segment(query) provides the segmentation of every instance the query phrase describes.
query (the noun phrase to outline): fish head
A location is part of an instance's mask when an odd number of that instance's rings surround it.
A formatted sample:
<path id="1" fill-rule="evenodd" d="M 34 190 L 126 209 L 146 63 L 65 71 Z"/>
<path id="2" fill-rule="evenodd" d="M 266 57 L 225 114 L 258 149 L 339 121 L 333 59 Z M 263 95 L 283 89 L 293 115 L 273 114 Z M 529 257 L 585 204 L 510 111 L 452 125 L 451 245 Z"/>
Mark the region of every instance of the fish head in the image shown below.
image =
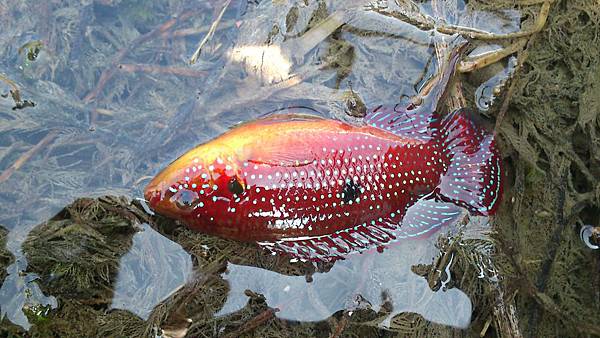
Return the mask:
<path id="1" fill-rule="evenodd" d="M 212 220 L 221 211 L 214 207 L 220 205 L 228 205 L 244 192 L 246 184 L 241 175 L 239 155 L 235 148 L 218 142 L 210 142 L 195 148 L 177 159 L 156 176 L 145 188 L 144 196 L 151 208 L 161 215 L 184 221 L 192 217 L 197 218 L 204 218 Z"/>

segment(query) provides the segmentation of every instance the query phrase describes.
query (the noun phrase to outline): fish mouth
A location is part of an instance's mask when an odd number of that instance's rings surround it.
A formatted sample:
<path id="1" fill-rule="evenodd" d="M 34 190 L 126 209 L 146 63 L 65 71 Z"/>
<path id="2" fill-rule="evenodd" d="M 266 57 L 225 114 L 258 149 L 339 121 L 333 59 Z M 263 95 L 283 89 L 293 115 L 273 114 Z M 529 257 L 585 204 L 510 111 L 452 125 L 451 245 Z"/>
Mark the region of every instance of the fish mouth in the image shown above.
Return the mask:
<path id="1" fill-rule="evenodd" d="M 144 198 L 149 205 L 150 207 L 154 208 L 160 199 L 161 195 L 161 192 L 154 186 L 150 186 L 149 184 L 144 190 Z"/>
<path id="2" fill-rule="evenodd" d="M 151 182 L 145 187 L 143 195 L 144 195 L 144 198 L 149 205 L 154 210 L 160 201 L 162 196 L 162 191 L 161 187 L 157 184 L 153 182 Z"/>
<path id="3" fill-rule="evenodd" d="M 164 182 L 153 180 L 145 187 L 144 192 L 144 198 L 147 202 L 151 209 L 155 211 L 160 214 L 167 215 L 171 214 L 169 206 L 169 202 L 166 195 L 166 187 Z"/>
<path id="4" fill-rule="evenodd" d="M 175 194 L 169 190 L 170 186 L 166 184 L 163 180 L 155 179 L 148 184 L 144 190 L 144 197 L 151 209 L 157 213 L 163 216 L 174 219 L 179 219 L 179 217 L 189 212 L 189 210 L 185 210 L 177 206 L 170 198 Z"/>

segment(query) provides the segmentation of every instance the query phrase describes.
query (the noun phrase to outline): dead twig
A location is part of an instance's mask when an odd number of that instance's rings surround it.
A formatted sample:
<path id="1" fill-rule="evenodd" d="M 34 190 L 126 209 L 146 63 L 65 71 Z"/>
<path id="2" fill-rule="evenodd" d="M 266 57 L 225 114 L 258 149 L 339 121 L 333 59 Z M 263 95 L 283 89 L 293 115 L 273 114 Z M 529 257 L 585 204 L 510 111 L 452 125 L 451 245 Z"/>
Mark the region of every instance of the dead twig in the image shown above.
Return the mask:
<path id="1" fill-rule="evenodd" d="M 227 0 L 223 6 L 219 14 L 215 20 L 212 24 L 208 32 L 198 46 L 196 50 L 190 59 L 190 64 L 194 64 L 200 56 L 201 50 L 206 43 L 211 39 L 215 32 L 226 10 L 231 2 L 231 0 Z"/>
<path id="2" fill-rule="evenodd" d="M 525 6 L 538 5 L 545 2 L 549 1 L 549 0 L 519 0 L 521 1 L 516 1 L 515 0 L 514 5 L 519 6 Z M 554 2 L 554 0 L 550 0 L 551 1 L 549 2 Z"/>
<path id="3" fill-rule="evenodd" d="M 339 338 L 342 334 L 346 328 L 348 324 L 348 314 L 346 310 L 343 314 L 342 318 L 338 321 L 337 322 L 334 329 L 329 336 L 329 338 Z"/>
<path id="4" fill-rule="evenodd" d="M 211 28 L 208 26 L 204 26 L 199 28 L 185 28 L 173 31 L 174 32 L 168 33 L 166 32 L 162 34 L 162 38 L 170 38 L 185 37 L 193 35 L 203 34 L 208 32 Z M 222 23 L 214 32 L 234 27 L 236 22 L 230 21 Z"/>
<path id="5" fill-rule="evenodd" d="M 430 27 L 441 33 L 450 34 L 457 34 L 455 33 L 463 34 L 473 39 L 482 40 L 494 40 L 513 39 L 525 37 L 533 35 L 542 30 L 546 23 L 552 1 L 548 0 L 543 3 L 535 23 L 531 29 L 511 33 L 501 34 L 492 33 L 472 28 L 455 25 L 446 25 L 442 24 L 435 27 Z"/>
<path id="6" fill-rule="evenodd" d="M 523 336 L 520 330 L 518 317 L 516 312 L 516 308 L 514 300 L 515 292 L 511 298 L 505 301 L 504 296 L 504 287 L 500 285 L 497 285 L 496 292 L 496 303 L 493 309 L 493 317 L 496 328 L 496 334 L 501 338 L 507 337 L 518 338 Z M 484 338 L 487 327 L 491 322 L 491 318 L 490 321 L 486 322 L 486 326 L 481 332 L 480 336 Z"/>
<path id="7" fill-rule="evenodd" d="M 483 68 L 498 61 L 499 61 L 512 54 L 523 49 L 527 45 L 528 40 L 522 39 L 515 43 L 514 43 L 507 47 L 497 51 L 493 51 L 485 54 L 463 60 L 458 64 L 457 69 L 460 73 L 470 72 L 474 70 Z"/>
<path id="8" fill-rule="evenodd" d="M 275 317 L 275 313 L 280 310 L 274 309 L 269 308 L 259 314 L 245 323 L 238 329 L 224 336 L 224 338 L 236 338 L 240 336 L 245 333 L 252 331 L 258 327 L 271 319 Z"/>
<path id="9" fill-rule="evenodd" d="M 517 64 L 513 75 L 513 80 L 510 85 L 505 95 L 504 99 L 496 117 L 495 130 L 499 130 L 501 124 L 506 114 L 511 99 L 516 89 L 517 82 L 516 77 L 517 73 L 521 70 L 523 65 L 529 54 L 529 50 L 535 39 L 534 35 L 527 43 L 527 47 L 518 53 L 517 60 Z"/>
<path id="10" fill-rule="evenodd" d="M 4 82 L 12 88 L 11 91 L 11 92 L 13 91 L 18 92 L 19 90 L 18 86 L 11 80 L 7 77 L 2 74 L 0 74 L 0 81 L 2 81 Z"/>
<path id="11" fill-rule="evenodd" d="M 493 33 L 470 27 L 455 25 L 449 25 L 431 20 L 427 20 L 425 16 L 417 16 L 411 17 L 411 23 L 419 27 L 424 30 L 435 30 L 438 32 L 451 35 L 454 34 L 460 34 L 468 37 L 472 39 L 488 41 L 495 40 L 516 39 L 530 36 L 542 30 L 546 23 L 550 8 L 550 6 L 555 0 L 545 0 L 542 4 L 540 11 L 534 24 L 529 30 L 523 30 L 516 32 L 501 34 Z M 378 8 L 371 9 L 380 14 L 393 17 L 405 21 L 409 19 L 402 13 L 387 12 Z"/>
<path id="12" fill-rule="evenodd" d="M 120 64 L 126 55 L 138 46 L 146 42 L 159 35 L 163 34 L 174 26 L 176 23 L 185 21 L 192 17 L 195 13 L 194 11 L 189 11 L 168 20 L 159 26 L 147 33 L 140 36 L 132 41 L 128 46 L 121 48 L 117 54 L 113 58 L 109 65 L 101 74 L 95 88 L 88 93 L 83 99 L 84 103 L 89 103 L 95 99 L 104 88 L 109 80 L 113 77 L 119 64 Z M 94 121 L 96 116 L 92 116 L 91 120 Z M 91 112 L 94 115 L 97 113 Z"/>
<path id="13" fill-rule="evenodd" d="M 32 148 L 23 154 L 9 167 L 0 175 L 0 183 L 2 183 L 9 179 L 13 173 L 20 169 L 29 159 L 52 141 L 57 135 L 59 131 L 52 130 L 41 140 Z"/>
<path id="14" fill-rule="evenodd" d="M 11 80 L 7 77 L 0 73 L 0 81 L 4 82 L 11 87 L 10 94 L 15 104 L 16 105 L 12 108 L 13 110 L 36 106 L 34 102 L 27 100 L 23 100 L 21 99 L 19 87 Z M 1 96 L 5 97 L 9 96 L 7 95 L 2 94 Z"/>
<path id="15" fill-rule="evenodd" d="M 120 64 L 119 69 L 124 72 L 131 73 L 140 72 L 154 74 L 170 74 L 179 76 L 196 77 L 202 77 L 207 75 L 207 72 L 203 71 L 194 70 L 186 67 L 168 66 L 161 66 L 146 64 Z"/>

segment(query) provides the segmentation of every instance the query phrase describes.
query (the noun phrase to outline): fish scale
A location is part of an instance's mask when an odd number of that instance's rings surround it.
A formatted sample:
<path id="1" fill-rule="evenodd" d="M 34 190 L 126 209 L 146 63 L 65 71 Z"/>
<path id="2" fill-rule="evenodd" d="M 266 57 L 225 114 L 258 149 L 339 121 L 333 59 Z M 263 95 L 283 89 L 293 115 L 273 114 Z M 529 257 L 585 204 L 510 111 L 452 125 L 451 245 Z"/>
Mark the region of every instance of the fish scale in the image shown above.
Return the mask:
<path id="1" fill-rule="evenodd" d="M 418 165 L 423 161 L 416 161 L 420 156 L 419 152 L 407 152 L 411 144 L 397 138 L 392 140 L 373 137 L 363 129 L 357 129 L 359 136 L 349 133 L 342 136 L 336 134 L 323 137 L 319 140 L 318 150 L 313 149 L 309 151 L 315 159 L 307 164 L 289 167 L 281 165 L 253 164 L 243 165 L 242 175 L 247 186 L 251 187 L 246 197 L 249 203 L 247 210 L 236 208 L 238 212 L 244 210 L 252 221 L 244 221 L 255 231 L 265 231 L 264 227 L 266 223 L 270 236 L 281 232 L 282 237 L 296 231 L 304 235 L 322 235 L 347 228 L 349 224 L 359 224 L 370 221 L 372 211 L 388 216 L 397 205 L 407 204 L 405 200 L 412 192 L 436 185 L 440 177 L 434 165 Z M 359 200 L 344 202 L 343 190 L 347 184 L 355 184 L 360 187 Z M 430 142 L 423 145 L 411 145 L 426 151 L 434 146 Z M 318 226 L 306 225 L 318 219 L 322 222 Z M 237 221 L 243 221 L 245 214 L 241 214 Z M 282 215 L 289 215 L 287 219 Z"/>

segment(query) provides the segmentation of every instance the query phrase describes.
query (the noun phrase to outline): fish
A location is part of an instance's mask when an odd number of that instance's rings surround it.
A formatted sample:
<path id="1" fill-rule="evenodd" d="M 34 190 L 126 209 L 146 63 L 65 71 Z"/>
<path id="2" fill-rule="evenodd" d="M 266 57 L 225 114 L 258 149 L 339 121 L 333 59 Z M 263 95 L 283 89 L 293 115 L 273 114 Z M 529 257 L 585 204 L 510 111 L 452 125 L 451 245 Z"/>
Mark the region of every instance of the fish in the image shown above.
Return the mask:
<path id="1" fill-rule="evenodd" d="M 487 216 L 496 213 L 501 200 L 503 168 L 500 154 L 493 133 L 473 122 L 467 109 L 459 109 L 445 116 L 438 113 L 437 105 L 458 58 L 453 54 L 446 69 L 423 100 L 432 104 L 381 105 L 367 111 L 361 125 L 307 114 L 277 114 L 242 124 L 207 142 L 192 149 L 170 164 L 147 185 L 144 195 L 150 206 L 160 214 L 177 220 L 194 230 L 239 241 L 254 242 L 274 254 L 285 254 L 304 261 L 329 261 L 341 259 L 352 253 L 382 248 L 397 241 L 424 238 L 459 220 L 466 213 Z"/>

